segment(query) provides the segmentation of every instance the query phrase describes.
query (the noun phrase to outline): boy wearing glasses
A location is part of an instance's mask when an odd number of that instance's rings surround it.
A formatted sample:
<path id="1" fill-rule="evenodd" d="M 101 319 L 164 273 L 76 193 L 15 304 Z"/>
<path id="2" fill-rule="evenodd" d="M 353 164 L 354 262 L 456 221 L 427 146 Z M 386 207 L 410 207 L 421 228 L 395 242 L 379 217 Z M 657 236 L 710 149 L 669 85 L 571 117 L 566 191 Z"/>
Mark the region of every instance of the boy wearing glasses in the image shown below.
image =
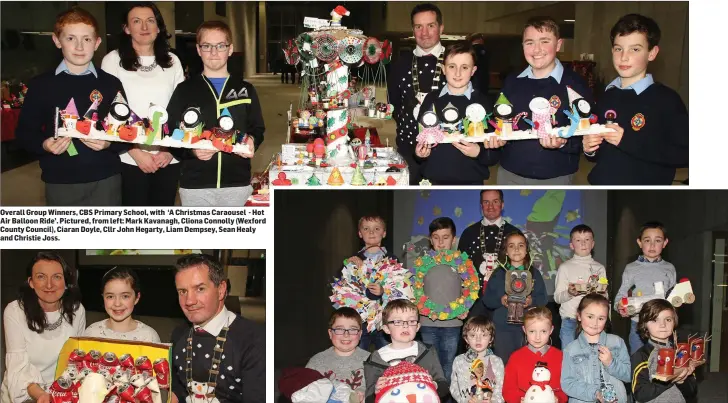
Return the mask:
<path id="1" fill-rule="evenodd" d="M 361 331 L 361 318 L 355 308 L 343 307 L 338 309 L 330 317 L 328 333 L 333 346 L 315 355 L 309 361 L 306 366 L 319 372 L 331 380 L 346 383 L 358 394 L 360 403 L 364 401 L 365 382 L 363 364 L 370 353 L 358 347 Z"/>
<path id="2" fill-rule="evenodd" d="M 175 157 L 181 161 L 180 194 L 182 206 L 243 206 L 253 191 L 250 185 L 251 175 L 251 159 L 263 141 L 265 128 L 259 101 L 255 88 L 239 76 L 229 74 L 227 66 L 228 59 L 233 53 L 232 34 L 228 25 L 220 21 L 206 21 L 197 30 L 197 50 L 205 67 L 201 76 L 193 77 L 177 86 L 167 106 L 171 128 L 179 127 L 183 112 L 192 107 L 199 108 L 205 129 L 220 127 L 218 121 L 221 116 L 228 115 L 232 118 L 233 128 L 242 134 L 242 143 L 248 146 L 249 152 L 231 153 L 207 150 L 179 148 L 172 150 Z"/>
<path id="3" fill-rule="evenodd" d="M 379 379 L 388 367 L 396 365 L 403 360 L 419 365 L 428 371 L 437 385 L 437 392 L 443 402 L 449 394 L 449 381 L 445 376 L 436 351 L 430 346 L 414 341 L 416 335 L 420 328 L 418 311 L 416 305 L 407 299 L 398 299 L 389 302 L 384 308 L 382 314 L 382 329 L 391 336 L 392 343 L 381 348 L 370 355 L 363 365 L 366 379 L 366 403 L 375 402 L 375 391 Z"/>

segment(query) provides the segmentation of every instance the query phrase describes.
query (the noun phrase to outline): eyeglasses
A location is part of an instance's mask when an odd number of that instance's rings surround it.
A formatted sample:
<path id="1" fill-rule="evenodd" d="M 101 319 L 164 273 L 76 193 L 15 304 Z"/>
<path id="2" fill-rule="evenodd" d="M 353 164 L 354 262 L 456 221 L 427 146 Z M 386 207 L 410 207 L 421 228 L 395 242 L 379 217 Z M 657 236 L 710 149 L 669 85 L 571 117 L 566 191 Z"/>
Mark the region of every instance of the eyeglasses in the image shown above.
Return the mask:
<path id="1" fill-rule="evenodd" d="M 409 356 L 402 358 L 398 358 L 387 361 L 388 366 L 394 366 L 404 361 L 411 363 L 415 363 L 417 356 Z"/>
<path id="2" fill-rule="evenodd" d="M 213 48 L 220 52 L 223 52 L 231 45 L 223 43 L 219 43 L 215 45 L 205 43 L 198 45 L 201 51 L 206 52 L 211 52 Z"/>
<path id="3" fill-rule="evenodd" d="M 410 326 L 415 326 L 418 324 L 418 320 L 414 319 L 415 320 L 398 320 L 388 321 L 387 324 L 391 324 L 398 327 L 404 326 L 406 324 Z"/>
<path id="4" fill-rule="evenodd" d="M 361 331 L 361 329 L 357 329 L 353 328 L 351 329 L 337 328 L 332 328 L 331 331 L 336 335 L 342 335 L 346 334 L 354 336 L 358 335 Z"/>

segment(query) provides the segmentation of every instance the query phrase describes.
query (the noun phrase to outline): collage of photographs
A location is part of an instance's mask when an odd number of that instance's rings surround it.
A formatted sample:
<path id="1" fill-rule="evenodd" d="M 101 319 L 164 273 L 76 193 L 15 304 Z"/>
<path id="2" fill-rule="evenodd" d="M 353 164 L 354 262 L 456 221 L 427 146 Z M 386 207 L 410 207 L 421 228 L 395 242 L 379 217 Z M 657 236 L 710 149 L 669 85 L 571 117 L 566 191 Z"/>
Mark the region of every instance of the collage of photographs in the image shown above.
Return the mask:
<path id="1" fill-rule="evenodd" d="M 718 152 L 724 143 L 703 138 L 699 155 L 688 134 L 721 120 L 716 101 L 693 95 L 705 112 L 688 124 L 689 83 L 703 73 L 689 74 L 689 18 L 714 13 L 701 1 L 227 1 L 1 1 L 2 101 L 0 164 L 0 403 L 719 403 L 728 397 L 728 194 Z"/>

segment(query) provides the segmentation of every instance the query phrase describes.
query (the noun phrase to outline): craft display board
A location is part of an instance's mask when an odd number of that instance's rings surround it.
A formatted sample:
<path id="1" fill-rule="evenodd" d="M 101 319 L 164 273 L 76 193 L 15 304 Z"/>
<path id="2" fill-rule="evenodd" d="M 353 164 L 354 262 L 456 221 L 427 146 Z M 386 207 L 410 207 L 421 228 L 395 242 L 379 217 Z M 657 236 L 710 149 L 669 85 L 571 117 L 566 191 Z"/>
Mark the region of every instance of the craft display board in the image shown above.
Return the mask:
<path id="1" fill-rule="evenodd" d="M 82 133 L 76 130 L 59 128 L 57 132 L 57 136 L 62 137 L 69 137 L 83 139 L 89 139 L 128 143 L 133 144 L 140 144 L 173 148 L 183 148 L 222 151 L 220 148 L 214 146 L 212 141 L 203 139 L 194 143 L 176 140 L 171 137 L 155 138 L 149 143 L 149 136 L 142 134 L 137 135 L 133 141 L 128 141 L 120 139 L 117 135 L 112 135 L 102 131 L 91 129 L 88 135 Z M 233 144 L 231 153 L 249 153 L 250 151 L 247 144 Z"/>

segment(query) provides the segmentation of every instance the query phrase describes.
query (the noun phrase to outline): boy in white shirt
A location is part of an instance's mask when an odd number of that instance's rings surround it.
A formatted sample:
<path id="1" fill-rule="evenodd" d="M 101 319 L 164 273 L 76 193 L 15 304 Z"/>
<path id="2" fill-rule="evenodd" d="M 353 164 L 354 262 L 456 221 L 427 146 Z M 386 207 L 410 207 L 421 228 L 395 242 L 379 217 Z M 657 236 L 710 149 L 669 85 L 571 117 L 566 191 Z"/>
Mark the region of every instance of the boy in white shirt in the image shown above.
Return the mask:
<path id="1" fill-rule="evenodd" d="M 573 257 L 560 265 L 556 277 L 556 283 L 554 297 L 556 303 L 560 304 L 559 312 L 562 319 L 560 331 L 561 347 L 562 349 L 575 339 L 576 323 L 576 310 L 585 293 L 577 291 L 576 283 L 586 283 L 592 275 L 598 278 L 606 278 L 606 271 L 602 264 L 593 259 L 592 252 L 595 243 L 592 229 L 588 225 L 580 224 L 572 229 L 570 235 L 570 247 L 574 252 Z M 606 296 L 606 291 L 602 294 Z"/>

